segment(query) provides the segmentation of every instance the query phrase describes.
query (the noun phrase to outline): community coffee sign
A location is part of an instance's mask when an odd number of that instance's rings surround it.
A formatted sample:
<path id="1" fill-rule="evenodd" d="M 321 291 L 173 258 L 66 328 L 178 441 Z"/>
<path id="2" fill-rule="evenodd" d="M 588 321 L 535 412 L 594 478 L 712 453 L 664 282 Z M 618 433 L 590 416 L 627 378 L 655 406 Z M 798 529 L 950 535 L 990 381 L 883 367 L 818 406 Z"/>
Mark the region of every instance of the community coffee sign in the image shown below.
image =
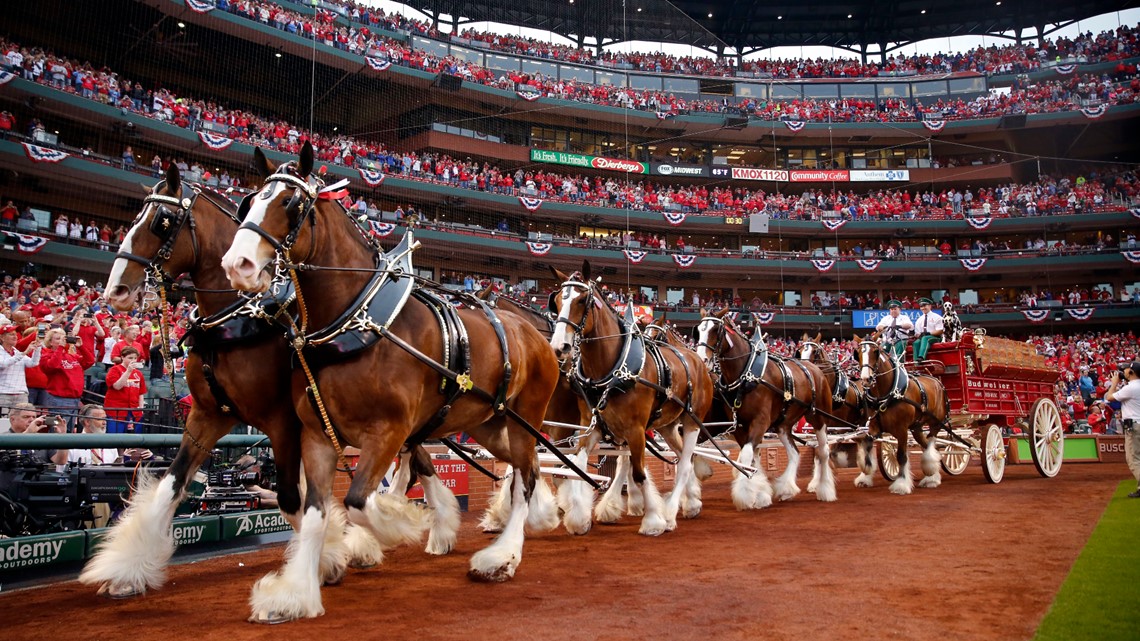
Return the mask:
<path id="1" fill-rule="evenodd" d="M 685 165 L 662 163 L 655 163 L 651 165 L 653 175 L 688 177 L 707 177 L 710 175 L 708 166 Z"/>
<path id="2" fill-rule="evenodd" d="M 620 159 L 616 159 L 571 153 L 532 149 L 530 153 L 530 161 L 535 162 L 558 164 L 584 168 L 589 168 L 627 173 L 644 174 L 649 174 L 649 166 L 645 163 Z"/>
<path id="3" fill-rule="evenodd" d="M 789 172 L 791 182 L 845 182 L 849 181 L 849 174 L 848 170 L 793 170 Z"/>

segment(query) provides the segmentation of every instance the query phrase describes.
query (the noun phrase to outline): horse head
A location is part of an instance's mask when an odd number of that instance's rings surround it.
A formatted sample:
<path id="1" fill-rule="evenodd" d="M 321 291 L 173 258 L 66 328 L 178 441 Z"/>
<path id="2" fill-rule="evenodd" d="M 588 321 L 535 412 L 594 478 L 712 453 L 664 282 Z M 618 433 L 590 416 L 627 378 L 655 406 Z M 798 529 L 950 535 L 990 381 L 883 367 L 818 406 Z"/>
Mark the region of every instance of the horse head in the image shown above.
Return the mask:
<path id="1" fill-rule="evenodd" d="M 734 346 L 727 317 L 729 310 L 727 306 L 715 312 L 701 311 L 701 318 L 697 326 L 698 334 L 696 352 L 706 364 L 710 364 L 714 359 L 719 358 L 724 351 Z"/>
<path id="2" fill-rule="evenodd" d="M 881 364 L 887 360 L 883 353 L 881 345 L 878 342 L 870 340 L 862 340 L 857 342 L 860 360 L 860 372 L 859 377 L 861 381 L 868 384 L 873 383 L 879 373 L 882 371 Z"/>
<path id="3" fill-rule="evenodd" d="M 233 287 L 246 291 L 263 291 L 268 287 L 270 278 L 265 269 L 277 255 L 288 256 L 296 249 L 303 255 L 311 251 L 314 245 L 313 230 L 315 223 L 314 212 L 323 182 L 313 174 L 314 152 L 311 144 L 306 142 L 297 160 L 274 167 L 258 147 L 254 153 L 254 168 L 263 180 L 262 186 L 244 200 L 239 210 L 242 222 L 230 248 L 222 259 L 222 265 Z"/>
<path id="4" fill-rule="evenodd" d="M 581 270 L 568 275 L 552 267 L 551 271 L 560 284 L 549 298 L 549 311 L 555 318 L 551 344 L 559 358 L 563 360 L 571 354 L 574 344 L 593 329 L 594 318 L 590 312 L 593 307 L 602 308 L 602 302 L 594 285 L 590 280 L 590 263 L 584 260 Z"/>
<path id="5" fill-rule="evenodd" d="M 826 360 L 821 343 L 822 333 L 817 331 L 817 335 L 813 338 L 805 331 L 801 337 L 798 359 L 810 362 L 821 361 Z"/>
<path id="6" fill-rule="evenodd" d="M 214 220 L 226 222 L 236 228 L 236 219 L 227 198 L 199 198 L 201 191 L 183 183 L 177 166 L 171 163 L 164 178 L 151 188 L 143 201 L 143 206 L 126 235 L 115 257 L 105 291 L 109 304 L 121 311 L 127 311 L 144 302 L 143 296 L 148 284 L 171 282 L 179 273 L 192 272 L 208 263 L 216 266 L 218 257 L 207 261 L 199 242 L 198 226 L 210 226 Z M 212 208 L 226 215 L 211 217 L 201 215 Z M 203 232 L 203 236 L 218 236 L 223 234 Z"/>

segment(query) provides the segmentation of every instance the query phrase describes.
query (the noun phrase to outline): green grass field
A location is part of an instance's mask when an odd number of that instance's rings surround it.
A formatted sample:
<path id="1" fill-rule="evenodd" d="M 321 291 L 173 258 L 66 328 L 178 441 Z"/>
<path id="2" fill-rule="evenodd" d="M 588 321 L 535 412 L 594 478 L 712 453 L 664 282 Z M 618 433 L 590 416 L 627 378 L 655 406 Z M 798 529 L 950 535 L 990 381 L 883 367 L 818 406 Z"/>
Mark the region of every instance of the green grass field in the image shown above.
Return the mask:
<path id="1" fill-rule="evenodd" d="M 1035 636 L 1035 641 L 1076 641 L 1085 639 L 1099 641 L 1134 641 L 1140 637 L 1140 499 L 1130 499 L 1125 496 L 1136 487 L 1132 480 L 1120 484 L 1087 544 L 1078 558 Z"/>

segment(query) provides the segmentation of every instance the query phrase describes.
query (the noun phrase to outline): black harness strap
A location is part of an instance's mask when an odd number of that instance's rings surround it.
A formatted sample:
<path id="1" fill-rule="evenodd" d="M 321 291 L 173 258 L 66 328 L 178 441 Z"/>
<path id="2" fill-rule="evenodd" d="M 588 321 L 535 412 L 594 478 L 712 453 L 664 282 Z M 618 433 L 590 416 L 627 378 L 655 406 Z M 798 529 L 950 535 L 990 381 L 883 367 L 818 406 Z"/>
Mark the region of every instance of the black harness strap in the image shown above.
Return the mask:
<path id="1" fill-rule="evenodd" d="M 474 468 L 481 473 L 494 481 L 502 481 L 503 477 L 498 476 L 474 460 L 467 448 L 447 438 L 444 438 L 439 440 L 445 447 L 455 454 L 466 463 Z"/>
<path id="2" fill-rule="evenodd" d="M 504 412 L 511 379 L 513 374 L 513 370 L 510 360 L 509 347 L 502 323 L 490 305 L 480 299 L 472 297 L 474 301 L 486 316 L 499 341 L 504 371 L 493 405 L 495 412 L 500 415 Z"/>

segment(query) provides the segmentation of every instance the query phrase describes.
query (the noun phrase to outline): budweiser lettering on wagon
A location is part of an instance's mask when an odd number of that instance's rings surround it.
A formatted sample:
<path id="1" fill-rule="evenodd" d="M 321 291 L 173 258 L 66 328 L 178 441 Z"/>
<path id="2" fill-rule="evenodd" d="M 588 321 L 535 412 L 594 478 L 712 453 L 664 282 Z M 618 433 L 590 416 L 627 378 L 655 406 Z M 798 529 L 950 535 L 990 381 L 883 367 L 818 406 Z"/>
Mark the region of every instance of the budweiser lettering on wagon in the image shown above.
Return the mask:
<path id="1" fill-rule="evenodd" d="M 789 172 L 786 170 L 766 169 L 743 167 L 734 167 L 732 170 L 732 178 L 738 180 L 780 181 L 789 181 Z"/>

